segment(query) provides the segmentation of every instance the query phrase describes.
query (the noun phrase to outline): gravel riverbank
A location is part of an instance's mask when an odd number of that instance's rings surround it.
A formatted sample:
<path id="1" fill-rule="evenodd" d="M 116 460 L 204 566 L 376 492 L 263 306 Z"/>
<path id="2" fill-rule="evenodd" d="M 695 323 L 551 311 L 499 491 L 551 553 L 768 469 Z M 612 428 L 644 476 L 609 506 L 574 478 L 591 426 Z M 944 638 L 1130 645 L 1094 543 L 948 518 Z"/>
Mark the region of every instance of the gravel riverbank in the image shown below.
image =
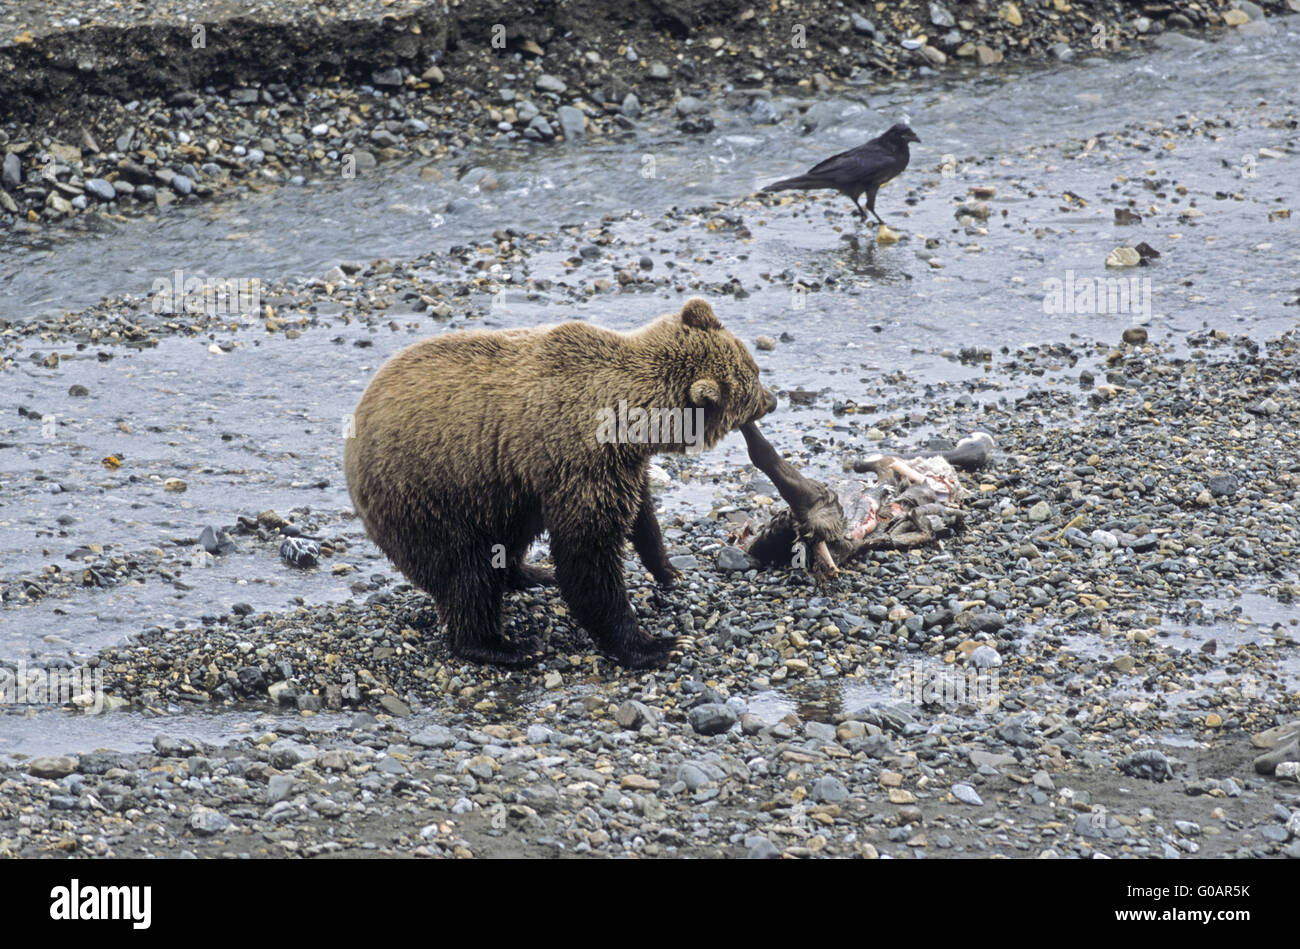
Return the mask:
<path id="1" fill-rule="evenodd" d="M 1300 349 L 1293 333 L 1263 345 L 1213 330 L 1170 344 L 1070 342 L 988 357 L 988 372 L 972 385 L 892 381 L 868 423 L 847 403 L 829 427 L 812 426 L 795 458 L 806 471 L 827 476 L 875 431 L 906 444 L 909 429 L 990 430 L 1000 447 L 992 467 L 974 479 L 967 530 L 938 549 L 872 556 L 821 590 L 799 571 L 723 570 L 726 533 L 767 501 L 768 485 L 742 470 L 709 469 L 717 503 L 709 514 L 665 522 L 666 543 L 688 576 L 676 590 L 660 594 L 630 561 L 634 602 L 650 630 L 694 637 L 696 650 L 664 672 L 630 677 L 596 657 L 553 590 L 515 594 L 507 607 L 511 630 L 547 636 L 543 661 L 536 669 L 508 672 L 457 663 L 446 651 L 425 597 L 403 585 L 358 579 L 354 602 L 282 612 L 214 615 L 187 629 L 150 629 L 94 658 L 110 695 L 140 710 L 227 707 L 301 710 L 218 748 L 173 733 L 157 736 L 152 754 L 104 752 L 9 763 L 1 779 L 0 848 L 22 856 L 61 851 L 90 855 L 395 854 L 421 856 L 574 855 L 926 856 L 1300 856 L 1300 787 L 1291 776 L 1257 774 L 1250 761 L 1300 717 L 1296 616 L 1248 621 L 1232 598 L 1254 589 L 1286 605 L 1300 592 L 1296 574 Z M 273 550 L 278 530 L 267 516 L 244 536 Z M 339 553 L 364 579 L 375 551 Z M 1077 385 L 1034 385 L 1042 372 L 1074 374 Z M 333 711 L 346 716 L 318 729 L 316 719 Z"/>

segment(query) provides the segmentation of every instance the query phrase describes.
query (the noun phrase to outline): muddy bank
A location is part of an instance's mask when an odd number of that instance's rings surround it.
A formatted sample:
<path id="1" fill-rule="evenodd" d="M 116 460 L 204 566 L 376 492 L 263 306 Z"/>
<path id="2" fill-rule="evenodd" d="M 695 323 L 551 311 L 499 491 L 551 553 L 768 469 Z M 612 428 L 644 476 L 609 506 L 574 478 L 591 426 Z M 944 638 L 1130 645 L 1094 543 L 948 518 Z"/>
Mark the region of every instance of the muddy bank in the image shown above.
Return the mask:
<path id="1" fill-rule="evenodd" d="M 300 181 L 305 174 L 355 176 L 400 156 L 456 153 L 470 147 L 526 141 L 539 143 L 616 136 L 636 127 L 644 112 L 671 107 L 683 132 L 710 131 L 709 103 L 725 95 L 761 111 L 773 90 L 792 85 L 818 89 L 1015 62 L 1109 54 L 1158 40 L 1168 31 L 1271 31 L 1265 16 L 1290 11 L 1291 0 L 1229 11 L 1226 4 L 1153 3 L 1136 10 L 1112 1 L 1052 5 L 904 3 L 885 11 L 853 11 L 823 0 L 762 11 L 741 0 L 705 6 L 648 1 L 629 5 L 588 1 L 575 3 L 351 3 L 326 11 L 315 5 L 163 4 L 141 12 L 21 5 L 6 13 L 6 38 L 0 45 L 0 144 L 5 152 L 0 222 L 35 226 L 132 211 Z"/>

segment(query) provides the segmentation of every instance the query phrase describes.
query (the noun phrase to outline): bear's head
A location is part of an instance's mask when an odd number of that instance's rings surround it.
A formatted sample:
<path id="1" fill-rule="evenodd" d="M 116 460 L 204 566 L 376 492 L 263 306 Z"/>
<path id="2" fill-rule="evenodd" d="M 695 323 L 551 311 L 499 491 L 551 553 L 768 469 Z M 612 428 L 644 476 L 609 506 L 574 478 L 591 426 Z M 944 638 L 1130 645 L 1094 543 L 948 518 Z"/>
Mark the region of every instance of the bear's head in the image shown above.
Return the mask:
<path id="1" fill-rule="evenodd" d="M 706 301 L 693 297 L 679 313 L 666 318 L 668 347 L 666 371 L 670 388 L 683 408 L 699 410 L 704 418 L 702 437 L 692 445 L 682 446 L 681 450 L 711 448 L 729 432 L 776 409 L 777 399 L 760 383 L 758 367 L 744 343 L 725 328 Z"/>

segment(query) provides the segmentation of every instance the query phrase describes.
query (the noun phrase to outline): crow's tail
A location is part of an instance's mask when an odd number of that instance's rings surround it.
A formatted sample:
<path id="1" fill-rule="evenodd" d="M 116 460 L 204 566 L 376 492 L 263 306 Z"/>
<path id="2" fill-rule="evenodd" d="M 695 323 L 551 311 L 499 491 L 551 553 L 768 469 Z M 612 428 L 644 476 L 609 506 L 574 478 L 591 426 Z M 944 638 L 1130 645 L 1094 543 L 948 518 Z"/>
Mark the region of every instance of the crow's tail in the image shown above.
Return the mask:
<path id="1" fill-rule="evenodd" d="M 797 189 L 814 189 L 821 188 L 826 186 L 819 177 L 807 175 L 803 175 L 781 180 L 765 186 L 761 191 L 770 192 Z"/>

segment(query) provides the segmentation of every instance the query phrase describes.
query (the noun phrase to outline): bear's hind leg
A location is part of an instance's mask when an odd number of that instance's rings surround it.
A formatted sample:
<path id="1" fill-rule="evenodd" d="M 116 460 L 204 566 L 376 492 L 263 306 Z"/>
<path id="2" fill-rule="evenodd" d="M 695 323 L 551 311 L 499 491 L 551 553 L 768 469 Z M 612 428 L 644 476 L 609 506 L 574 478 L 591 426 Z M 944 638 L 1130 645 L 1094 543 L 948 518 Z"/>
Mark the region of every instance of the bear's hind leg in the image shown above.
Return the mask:
<path id="1" fill-rule="evenodd" d="M 507 585 L 510 590 L 522 590 L 532 587 L 554 585 L 556 581 L 553 570 L 524 563 L 531 542 L 542 533 L 542 518 L 539 510 L 531 509 L 513 522 L 508 532 L 513 536 L 509 544 L 509 555 Z"/>
<path id="2" fill-rule="evenodd" d="M 452 653 L 457 656 L 471 661 L 511 666 L 525 665 L 535 661 L 536 655 L 531 649 L 512 644 L 502 635 L 502 605 L 508 571 L 493 567 L 488 557 L 477 558 L 463 553 L 445 558 L 448 568 L 443 582 L 438 585 L 437 596 L 438 612 L 449 628 Z"/>
<path id="3" fill-rule="evenodd" d="M 553 570 L 538 566 L 526 564 L 521 562 L 510 564 L 508 579 L 508 587 L 512 590 L 522 590 L 532 587 L 554 585 L 556 580 Z"/>

